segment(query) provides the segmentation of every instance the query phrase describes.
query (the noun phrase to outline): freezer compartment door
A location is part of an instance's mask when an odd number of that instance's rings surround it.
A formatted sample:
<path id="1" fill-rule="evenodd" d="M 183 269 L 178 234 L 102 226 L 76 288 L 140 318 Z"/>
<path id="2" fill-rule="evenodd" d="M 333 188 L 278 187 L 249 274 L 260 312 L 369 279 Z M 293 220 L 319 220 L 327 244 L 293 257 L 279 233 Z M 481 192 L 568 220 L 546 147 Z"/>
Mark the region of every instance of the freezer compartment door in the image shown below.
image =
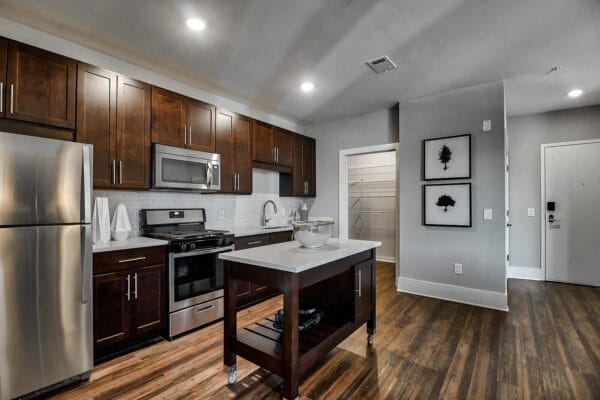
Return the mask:
<path id="1" fill-rule="evenodd" d="M 0 399 L 14 398 L 62 381 L 74 376 L 91 370 L 93 365 L 92 334 L 91 274 L 92 270 L 90 230 L 89 225 L 0 228 Z"/>
<path id="2" fill-rule="evenodd" d="M 91 200 L 92 146 L 76 143 L 0 132 L 0 226 L 47 225 L 90 223 L 91 219 Z"/>

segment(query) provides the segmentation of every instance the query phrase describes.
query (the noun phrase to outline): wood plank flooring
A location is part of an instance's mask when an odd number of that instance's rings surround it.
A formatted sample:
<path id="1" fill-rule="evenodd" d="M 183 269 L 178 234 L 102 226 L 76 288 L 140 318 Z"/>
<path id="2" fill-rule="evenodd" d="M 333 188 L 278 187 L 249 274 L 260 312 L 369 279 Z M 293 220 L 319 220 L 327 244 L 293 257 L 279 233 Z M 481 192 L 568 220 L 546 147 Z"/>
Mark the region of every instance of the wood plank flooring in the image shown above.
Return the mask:
<path id="1" fill-rule="evenodd" d="M 300 388 L 301 399 L 600 399 L 600 288 L 517 280 L 509 280 L 509 313 L 491 310 L 395 292 L 393 264 L 377 263 L 377 332 L 373 348 L 366 345 L 366 328 L 361 328 L 330 353 L 326 359 L 306 376 Z M 222 363 L 222 326 L 220 322 L 170 342 L 164 341 L 97 366 L 89 382 L 54 395 L 54 399 L 279 399 L 282 379 L 238 357 L 238 383 L 227 386 L 227 376 Z M 238 319 L 241 326 L 272 313 L 281 306 L 281 296 L 240 312 Z"/>

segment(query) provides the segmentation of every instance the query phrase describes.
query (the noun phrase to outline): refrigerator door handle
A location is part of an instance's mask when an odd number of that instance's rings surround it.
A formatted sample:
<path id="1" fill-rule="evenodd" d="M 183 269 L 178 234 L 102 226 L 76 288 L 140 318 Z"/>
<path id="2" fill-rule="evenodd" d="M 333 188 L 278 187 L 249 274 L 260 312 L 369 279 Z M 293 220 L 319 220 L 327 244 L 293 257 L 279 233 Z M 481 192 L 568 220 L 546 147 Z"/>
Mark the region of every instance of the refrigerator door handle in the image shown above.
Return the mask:
<path id="1" fill-rule="evenodd" d="M 91 227 L 90 225 L 83 225 L 81 233 L 81 253 L 82 263 L 81 301 L 82 304 L 87 304 L 89 300 L 91 289 L 90 280 L 91 282 L 92 266 L 92 255 L 91 242 L 92 238 Z"/>
<path id="2" fill-rule="evenodd" d="M 87 223 L 91 223 L 91 173 L 90 150 L 89 146 L 83 146 L 82 151 L 82 184 L 83 191 L 82 195 L 83 211 L 83 218 L 82 222 Z"/>

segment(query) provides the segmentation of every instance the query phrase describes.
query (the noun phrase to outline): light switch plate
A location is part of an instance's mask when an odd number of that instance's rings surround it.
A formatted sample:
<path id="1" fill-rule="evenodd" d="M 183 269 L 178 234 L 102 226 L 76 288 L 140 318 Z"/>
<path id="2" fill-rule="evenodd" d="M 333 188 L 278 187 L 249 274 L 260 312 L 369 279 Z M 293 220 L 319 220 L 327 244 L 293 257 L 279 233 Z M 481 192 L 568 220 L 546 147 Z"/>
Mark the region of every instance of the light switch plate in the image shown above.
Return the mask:
<path id="1" fill-rule="evenodd" d="M 463 265 L 460 263 L 454 263 L 454 273 L 458 275 L 462 275 L 462 269 Z"/>
<path id="2" fill-rule="evenodd" d="M 534 217 L 535 215 L 535 208 L 528 208 L 528 212 L 527 213 L 528 217 Z"/>
<path id="3" fill-rule="evenodd" d="M 492 220 L 493 218 L 493 210 L 491 209 L 484 209 L 483 216 L 484 220 Z"/>
<path id="4" fill-rule="evenodd" d="M 491 120 L 484 120 L 482 124 L 482 129 L 484 132 L 488 132 L 492 130 Z"/>

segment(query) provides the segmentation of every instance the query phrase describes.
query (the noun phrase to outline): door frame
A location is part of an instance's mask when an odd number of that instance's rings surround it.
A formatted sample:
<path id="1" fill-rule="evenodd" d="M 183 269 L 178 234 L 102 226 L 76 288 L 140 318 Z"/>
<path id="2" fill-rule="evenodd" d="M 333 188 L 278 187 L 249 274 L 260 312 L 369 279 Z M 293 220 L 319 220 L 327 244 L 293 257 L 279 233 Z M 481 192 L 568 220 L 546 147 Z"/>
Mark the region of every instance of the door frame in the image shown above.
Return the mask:
<path id="1" fill-rule="evenodd" d="M 398 203 L 399 195 L 399 143 L 384 144 L 350 149 L 339 150 L 339 205 L 339 214 L 338 218 L 339 224 L 339 238 L 344 239 L 348 239 L 348 201 L 347 168 L 347 160 L 348 156 L 364 154 L 368 154 L 392 151 L 396 152 L 396 200 Z M 399 204 L 397 204 L 398 210 L 396 214 L 396 270 L 398 270 L 399 250 Z"/>
<path id="2" fill-rule="evenodd" d="M 544 280 L 547 280 L 546 273 L 546 202 L 545 181 L 546 177 L 545 156 L 545 148 L 560 147 L 576 145 L 593 144 L 600 143 L 600 139 L 589 139 L 591 140 L 586 140 L 541 144 L 540 149 L 541 171 L 540 216 L 540 236 L 541 240 L 540 247 L 540 257 L 542 273 Z"/>

